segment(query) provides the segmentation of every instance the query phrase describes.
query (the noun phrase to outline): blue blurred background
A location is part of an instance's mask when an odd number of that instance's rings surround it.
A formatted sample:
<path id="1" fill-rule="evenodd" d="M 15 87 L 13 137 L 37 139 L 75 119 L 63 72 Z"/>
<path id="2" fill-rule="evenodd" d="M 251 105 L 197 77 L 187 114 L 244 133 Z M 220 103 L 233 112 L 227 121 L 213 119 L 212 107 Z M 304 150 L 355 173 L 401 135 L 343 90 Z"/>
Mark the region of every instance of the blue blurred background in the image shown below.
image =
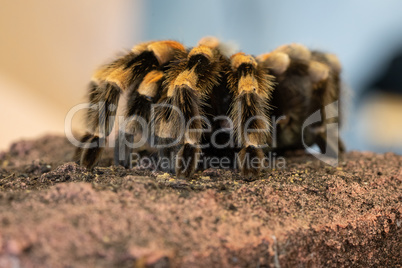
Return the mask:
<path id="1" fill-rule="evenodd" d="M 225 41 L 235 42 L 242 51 L 257 55 L 271 50 L 280 45 L 293 42 L 302 43 L 311 48 L 319 49 L 337 54 L 343 65 L 343 79 L 349 90 L 346 97 L 350 100 L 342 109 L 346 109 L 348 118 L 343 130 L 343 136 L 348 149 L 371 150 L 379 152 L 392 151 L 402 153 L 402 119 L 402 105 L 401 94 L 391 97 L 392 101 L 399 97 L 400 102 L 395 104 L 397 110 L 390 110 L 389 115 L 385 112 L 387 124 L 380 118 L 373 118 L 372 113 L 378 114 L 374 109 L 390 108 L 385 96 L 385 104 L 377 107 L 382 96 L 375 95 L 362 101 L 362 93 L 369 89 L 376 78 L 383 75 L 395 53 L 402 50 L 402 2 L 397 0 L 369 1 L 346 0 L 330 1 L 311 0 L 307 1 L 287 0 L 268 0 L 210 0 L 197 1 L 175 0 L 171 1 L 153 0 L 146 2 L 144 39 L 175 39 L 193 46 L 204 35 L 214 35 Z M 399 92 L 402 93 L 402 85 L 399 85 Z M 396 134 L 389 134 L 392 130 Z"/>
<path id="2" fill-rule="evenodd" d="M 351 101 L 343 108 L 347 113 L 347 120 L 342 133 L 348 149 L 369 150 L 380 152 L 391 151 L 402 153 L 402 85 L 395 79 L 385 79 L 389 83 L 379 83 L 390 73 L 397 78 L 401 78 L 402 70 L 396 71 L 389 67 L 396 54 L 402 52 L 402 0 L 340 0 L 336 1 L 260 0 L 117 0 L 112 2 L 104 0 L 68 1 L 39 0 L 33 2 L 0 0 L 0 30 L 2 37 L 0 44 L 0 119 L 8 130 L 1 133 L 0 149 L 4 148 L 13 140 L 23 137 L 36 136 L 47 131 L 64 133 L 64 117 L 75 104 L 85 101 L 86 86 L 94 69 L 112 58 L 118 52 L 142 41 L 153 39 L 175 39 L 189 46 L 195 45 L 200 38 L 207 35 L 217 36 L 223 41 L 232 43 L 245 52 L 257 55 L 271 50 L 280 45 L 293 42 L 302 43 L 313 49 L 319 49 L 337 54 L 343 65 L 343 79 L 349 91 L 344 95 Z"/>

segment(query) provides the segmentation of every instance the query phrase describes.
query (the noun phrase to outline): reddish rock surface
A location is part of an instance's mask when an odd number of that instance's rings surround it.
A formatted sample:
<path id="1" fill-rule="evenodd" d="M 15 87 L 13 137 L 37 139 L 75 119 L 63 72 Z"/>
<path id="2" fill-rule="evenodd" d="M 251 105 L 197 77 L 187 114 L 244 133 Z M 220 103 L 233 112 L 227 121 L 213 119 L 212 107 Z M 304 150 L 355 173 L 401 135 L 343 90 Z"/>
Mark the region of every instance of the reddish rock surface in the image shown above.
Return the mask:
<path id="1" fill-rule="evenodd" d="M 191 180 L 180 180 L 168 174 L 141 169 L 126 169 L 110 165 L 110 154 L 106 154 L 100 166 L 90 172 L 70 161 L 74 149 L 63 137 L 47 136 L 37 140 L 15 142 L 9 150 L 0 154 L 0 267 L 306 267 L 337 267 L 341 266 L 402 267 L 402 157 L 391 153 L 350 152 L 343 157 L 338 167 L 327 166 L 310 156 L 302 155 L 287 158 L 286 169 L 267 171 L 254 180 L 244 180 L 233 170 L 207 170 L 199 173 Z"/>

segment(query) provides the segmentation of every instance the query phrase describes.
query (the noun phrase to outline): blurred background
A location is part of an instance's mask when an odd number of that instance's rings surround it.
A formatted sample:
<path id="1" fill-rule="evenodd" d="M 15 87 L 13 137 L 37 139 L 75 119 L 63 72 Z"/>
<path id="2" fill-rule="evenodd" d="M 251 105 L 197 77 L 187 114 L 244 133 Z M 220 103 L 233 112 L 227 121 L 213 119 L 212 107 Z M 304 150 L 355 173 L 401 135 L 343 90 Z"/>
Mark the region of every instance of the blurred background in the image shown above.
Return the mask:
<path id="1" fill-rule="evenodd" d="M 189 46 L 195 45 L 200 38 L 207 35 L 214 35 L 225 41 L 233 43 L 247 53 L 258 54 L 269 51 L 282 44 L 294 42 L 302 43 L 313 49 L 319 49 L 337 54 L 343 65 L 343 79 L 348 89 L 346 96 L 350 100 L 344 108 L 348 117 L 343 127 L 342 134 L 348 149 L 369 150 L 378 152 L 393 151 L 402 154 L 402 2 L 398 0 L 353 0 L 324 1 L 316 0 L 303 1 L 291 0 L 205 0 L 201 1 L 179 0 L 125 0 L 107 1 L 103 0 L 65 1 L 43 0 L 32 1 L 12 0 L 0 0 L 0 119 L 1 123 L 0 150 L 6 149 L 12 141 L 22 138 L 36 137 L 46 133 L 64 133 L 64 120 L 69 110 L 77 104 L 85 102 L 86 87 L 94 69 L 123 50 L 131 48 L 135 43 L 152 39 L 175 39 Z M 75 130 L 83 128 L 79 118 L 74 118 Z"/>

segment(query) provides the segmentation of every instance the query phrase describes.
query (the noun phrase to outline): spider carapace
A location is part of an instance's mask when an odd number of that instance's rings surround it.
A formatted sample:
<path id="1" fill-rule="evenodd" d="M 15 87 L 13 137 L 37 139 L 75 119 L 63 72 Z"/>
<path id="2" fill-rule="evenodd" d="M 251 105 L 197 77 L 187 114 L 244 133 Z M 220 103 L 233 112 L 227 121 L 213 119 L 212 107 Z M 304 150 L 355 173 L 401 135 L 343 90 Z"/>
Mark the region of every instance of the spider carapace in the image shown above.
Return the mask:
<path id="1" fill-rule="evenodd" d="M 169 165 L 157 168 L 173 173 L 182 178 L 191 177 L 198 168 L 207 167 L 202 161 L 205 156 L 229 159 L 244 177 L 257 176 L 264 167 L 264 157 L 268 152 L 299 149 L 316 144 L 322 151 L 343 152 L 344 147 L 338 135 L 328 140 L 326 124 L 335 120 L 325 115 L 326 105 L 340 101 L 340 63 L 335 55 L 311 50 L 300 44 L 284 45 L 266 54 L 254 56 L 241 52 L 230 55 L 226 46 L 213 37 L 205 37 L 194 48 L 186 48 L 179 42 L 168 40 L 147 42 L 134 46 L 131 51 L 98 69 L 93 76 L 89 88 L 89 108 L 87 114 L 87 132 L 80 140 L 82 145 L 76 149 L 75 159 L 91 170 L 100 159 L 106 140 L 113 128 L 115 118 L 123 117 L 123 124 L 119 123 L 119 133 L 116 138 L 115 163 L 127 167 L 131 165 L 130 151 L 139 149 L 138 140 L 144 141 L 141 145 L 148 144 L 148 153 L 159 159 L 167 158 Z M 305 121 L 316 111 L 320 111 L 321 120 L 304 127 Z M 121 95 L 125 95 L 123 114 L 116 116 L 117 107 Z"/>

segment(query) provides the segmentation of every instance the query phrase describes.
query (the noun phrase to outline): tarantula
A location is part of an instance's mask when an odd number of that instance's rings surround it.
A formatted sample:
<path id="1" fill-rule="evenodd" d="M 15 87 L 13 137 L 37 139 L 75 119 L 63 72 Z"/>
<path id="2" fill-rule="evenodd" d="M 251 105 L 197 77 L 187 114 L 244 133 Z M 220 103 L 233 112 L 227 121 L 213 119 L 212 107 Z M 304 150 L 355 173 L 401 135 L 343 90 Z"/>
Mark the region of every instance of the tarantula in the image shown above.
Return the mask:
<path id="1" fill-rule="evenodd" d="M 285 150 L 305 149 L 306 146 L 317 144 L 322 152 L 326 152 L 328 156 L 334 156 L 345 151 L 344 145 L 340 138 L 338 133 L 327 133 L 326 124 L 335 123 L 340 123 L 341 116 L 339 108 L 341 99 L 340 100 L 341 83 L 340 78 L 341 66 L 337 57 L 333 54 L 324 53 L 319 51 L 310 51 L 305 46 L 298 44 L 291 44 L 279 47 L 270 53 L 261 55 L 257 57 L 260 63 L 264 65 L 275 75 L 277 84 L 274 90 L 270 103 L 275 108 L 271 110 L 271 117 L 278 119 L 276 127 L 275 150 L 281 152 Z M 319 116 L 320 120 L 310 125 L 306 126 L 303 134 L 303 126 L 307 119 L 316 111 L 320 112 Z M 270 62 L 275 59 L 282 62 L 281 69 L 275 70 Z"/>
<path id="2" fill-rule="evenodd" d="M 103 66 L 96 71 L 89 86 L 89 97 L 90 107 L 87 114 L 88 131 L 81 139 L 83 146 L 77 149 L 75 157 L 84 167 L 93 168 L 99 160 L 106 140 L 112 129 L 120 95 L 127 94 L 127 100 L 124 117 L 130 119 L 121 129 L 116 141 L 115 163 L 128 167 L 130 159 L 128 157 L 130 149 L 127 145 L 137 137 L 142 137 L 156 149 L 159 158 L 173 154 L 174 158 L 165 170 L 175 172 L 178 177 L 191 177 L 197 168 L 201 153 L 220 156 L 227 155 L 233 157 L 243 176 L 257 175 L 263 166 L 265 152 L 275 149 L 266 145 L 272 144 L 271 129 L 271 115 L 286 117 L 279 122 L 277 149 L 292 149 L 301 147 L 303 122 L 312 111 L 322 108 L 330 102 L 339 99 L 339 78 L 340 66 L 335 56 L 318 52 L 311 52 L 303 46 L 294 44 L 280 47 L 272 52 L 256 57 L 241 52 L 231 55 L 226 55 L 224 47 L 216 38 L 208 37 L 200 40 L 197 46 L 188 49 L 176 41 L 156 41 L 139 44 L 128 53 L 108 64 Z M 308 144 L 317 143 L 323 151 L 326 145 L 324 125 L 326 121 L 322 120 L 309 128 L 307 135 Z M 230 142 L 234 136 L 236 143 Z"/>

